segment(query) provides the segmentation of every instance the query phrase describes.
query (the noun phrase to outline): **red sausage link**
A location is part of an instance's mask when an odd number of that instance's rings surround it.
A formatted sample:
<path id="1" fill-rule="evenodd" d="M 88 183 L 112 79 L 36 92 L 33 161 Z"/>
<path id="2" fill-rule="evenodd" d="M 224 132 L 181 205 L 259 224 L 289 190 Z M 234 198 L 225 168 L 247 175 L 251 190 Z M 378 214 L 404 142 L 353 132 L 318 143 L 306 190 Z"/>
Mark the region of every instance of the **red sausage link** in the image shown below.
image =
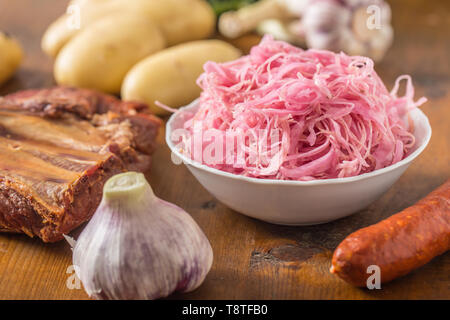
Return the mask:
<path id="1" fill-rule="evenodd" d="M 450 249 L 450 179 L 444 184 L 414 205 L 374 225 L 359 230 L 349 235 L 336 249 L 333 255 L 331 271 L 346 281 L 356 286 L 366 286 L 367 279 L 371 274 L 366 273 L 369 265 L 376 265 L 380 267 L 381 284 L 387 282 L 404 275 L 425 264 L 435 257 Z"/>

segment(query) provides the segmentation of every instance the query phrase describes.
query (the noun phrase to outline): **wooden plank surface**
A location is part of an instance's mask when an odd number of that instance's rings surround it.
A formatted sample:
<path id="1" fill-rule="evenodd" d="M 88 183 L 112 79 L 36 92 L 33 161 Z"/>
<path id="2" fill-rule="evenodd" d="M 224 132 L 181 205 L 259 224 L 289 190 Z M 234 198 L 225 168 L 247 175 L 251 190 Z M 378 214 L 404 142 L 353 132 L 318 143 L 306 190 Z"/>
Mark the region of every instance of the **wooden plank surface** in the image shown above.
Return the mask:
<path id="1" fill-rule="evenodd" d="M 338 243 L 354 230 L 374 223 L 412 204 L 450 177 L 450 60 L 450 43 L 448 33 L 450 29 L 450 1 L 392 0 L 395 42 L 385 59 L 375 68 L 390 88 L 396 77 L 404 73 L 412 74 L 418 96 L 426 95 L 430 101 L 421 108 L 429 117 L 434 132 L 429 146 L 400 179 L 383 197 L 366 209 L 350 217 L 319 226 L 301 227 L 276 226 L 245 217 L 225 207 L 204 190 L 184 166 L 178 166 L 171 163 L 169 149 L 164 145 L 162 132 L 160 136 L 160 147 L 155 155 L 150 181 L 157 195 L 182 207 L 191 213 L 210 239 L 215 255 L 213 267 L 203 285 L 193 293 L 171 296 L 177 299 L 187 298 L 192 299 L 450 299 L 450 252 L 438 257 L 423 267 L 404 277 L 373 291 L 352 287 L 329 273 L 331 255 Z M 0 234 L 0 299 L 88 299 L 83 289 L 69 289 L 66 284 L 71 274 L 66 272 L 71 264 L 71 252 L 67 243 L 46 244 L 23 235 Z M 53 85 L 52 61 L 41 52 L 39 45 L 41 36 L 47 25 L 64 10 L 67 1 L 55 0 L 0 0 L 0 27 L 18 38 L 25 48 L 26 58 L 17 75 L 0 89 L 0 95 L 21 89 Z M 250 43 L 248 39 L 239 42 L 245 46 Z"/>

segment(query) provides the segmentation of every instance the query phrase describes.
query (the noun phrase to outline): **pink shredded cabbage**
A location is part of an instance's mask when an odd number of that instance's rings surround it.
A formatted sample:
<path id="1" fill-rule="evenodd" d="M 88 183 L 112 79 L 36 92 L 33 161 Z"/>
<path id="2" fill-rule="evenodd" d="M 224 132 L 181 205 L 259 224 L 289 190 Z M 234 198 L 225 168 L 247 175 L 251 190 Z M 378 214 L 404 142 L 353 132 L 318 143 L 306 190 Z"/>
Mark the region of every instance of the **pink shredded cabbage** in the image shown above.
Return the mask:
<path id="1" fill-rule="evenodd" d="M 409 111 L 424 103 L 425 97 L 413 102 L 414 90 L 410 76 L 404 75 L 398 78 L 392 91 L 388 91 L 374 70 L 374 62 L 369 58 L 319 50 L 304 50 L 266 36 L 258 46 L 253 47 L 250 54 L 232 62 L 224 63 L 207 62 L 204 66 L 204 73 L 198 78 L 198 84 L 203 90 L 199 102 L 199 110 L 183 125 L 187 133 L 183 139 L 183 148 L 194 159 L 195 135 L 202 131 L 203 138 L 200 147 L 203 152 L 213 145 L 217 148 L 210 153 L 212 160 L 204 157 L 200 162 L 221 170 L 235 174 L 258 178 L 292 180 L 307 180 L 337 178 L 355 176 L 391 165 L 403 159 L 414 145 L 413 126 L 404 121 Z M 397 94 L 401 80 L 406 80 L 406 94 L 400 98 Z M 209 138 L 204 135 L 209 131 Z"/>

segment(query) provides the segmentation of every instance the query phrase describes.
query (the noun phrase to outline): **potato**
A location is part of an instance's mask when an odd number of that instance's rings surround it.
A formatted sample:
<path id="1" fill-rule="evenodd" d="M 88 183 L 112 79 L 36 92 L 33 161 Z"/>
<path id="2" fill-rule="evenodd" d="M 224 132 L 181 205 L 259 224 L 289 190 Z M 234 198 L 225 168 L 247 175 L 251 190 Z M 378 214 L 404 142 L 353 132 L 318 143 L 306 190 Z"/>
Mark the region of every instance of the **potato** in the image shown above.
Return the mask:
<path id="1" fill-rule="evenodd" d="M 110 15 L 128 12 L 132 12 L 145 15 L 158 26 L 165 37 L 169 46 L 188 41 L 206 38 L 214 32 L 215 26 L 216 18 L 212 9 L 206 1 L 200 0 L 94 0 L 88 1 L 84 0 L 71 1 L 71 5 L 78 5 L 80 9 L 80 15 L 81 19 L 80 29 L 71 28 L 71 22 L 75 18 L 68 14 L 62 16 L 49 26 L 42 39 L 41 46 L 44 52 L 53 57 L 56 57 L 59 51 L 78 33 L 100 19 Z"/>
<path id="2" fill-rule="evenodd" d="M 152 0 L 152 2 L 147 2 L 147 8 L 142 8 L 148 12 L 148 16 L 157 23 L 167 40 L 169 47 L 180 43 L 208 38 L 215 30 L 216 24 L 216 17 L 210 5 L 205 0 L 164 0 L 164 4 L 157 3 Z"/>
<path id="3" fill-rule="evenodd" d="M 79 31 L 75 29 L 70 29 L 66 27 L 67 22 L 68 24 L 67 16 L 63 15 L 56 20 L 48 27 L 41 40 L 41 48 L 45 53 L 51 57 L 55 58 L 61 49 L 69 40 L 73 36 Z"/>
<path id="4" fill-rule="evenodd" d="M 83 29 L 95 22 L 111 14 L 117 13 L 119 9 L 117 0 L 73 0 L 69 2 L 68 8 L 71 6 L 78 6 L 79 10 L 78 12 L 67 13 L 61 16 L 48 27 L 41 40 L 41 49 L 50 56 L 55 58 L 61 49 L 77 34 Z M 74 23 L 78 17 L 79 19 L 80 25 L 75 27 Z M 79 17 L 75 16 L 79 13 Z"/>
<path id="5" fill-rule="evenodd" d="M 179 107 L 187 104 L 199 96 L 201 90 L 196 84 L 196 80 L 203 71 L 203 64 L 208 61 L 224 62 L 236 59 L 240 56 L 240 51 L 231 45 L 223 41 L 217 40 L 200 40 L 175 46 L 161 51 L 143 60 L 133 67 L 127 74 L 122 86 L 121 94 L 123 100 L 134 100 L 146 102 L 150 107 L 153 112 L 160 115 L 167 112 L 155 105 L 155 100 L 172 107 Z"/>
<path id="6" fill-rule="evenodd" d="M 164 48 L 165 40 L 158 28 L 149 20 L 145 16 L 127 13 L 119 15 L 111 15 L 100 20 L 85 29 L 68 43 L 60 52 L 55 62 L 54 69 L 54 76 L 58 84 L 90 88 L 109 93 L 119 93 L 124 76 L 137 62 L 149 55 Z"/>
<path id="7" fill-rule="evenodd" d="M 0 85 L 1 85 L 12 76 L 20 64 L 22 60 L 23 56 L 23 52 L 21 47 L 19 43 L 15 40 L 4 33 L 0 32 Z"/>

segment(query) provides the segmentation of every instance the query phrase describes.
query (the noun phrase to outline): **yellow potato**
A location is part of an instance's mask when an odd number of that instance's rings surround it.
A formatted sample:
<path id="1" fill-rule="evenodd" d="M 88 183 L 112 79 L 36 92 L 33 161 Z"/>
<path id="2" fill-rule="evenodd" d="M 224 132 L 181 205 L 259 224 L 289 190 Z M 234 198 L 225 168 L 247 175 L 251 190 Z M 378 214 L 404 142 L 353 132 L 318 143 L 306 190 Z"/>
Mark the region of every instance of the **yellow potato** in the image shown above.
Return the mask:
<path id="1" fill-rule="evenodd" d="M 150 106 L 151 110 L 157 114 L 165 114 L 166 112 L 155 105 L 155 100 L 172 107 L 179 107 L 187 104 L 199 96 L 201 90 L 196 84 L 196 80 L 203 71 L 203 64 L 208 61 L 224 62 L 236 59 L 240 56 L 240 51 L 231 45 L 223 41 L 217 40 L 200 40 L 178 45 L 161 51 L 146 58 L 133 67 L 126 76 L 122 86 L 121 94 L 123 100 L 134 100 L 146 102 Z"/>
<path id="2" fill-rule="evenodd" d="M 214 31 L 216 19 L 213 11 L 209 4 L 203 0 L 92 0 L 88 1 L 84 0 L 71 1 L 71 6 L 78 6 L 79 9 L 73 9 L 71 14 L 66 14 L 62 16 L 49 26 L 42 39 L 41 46 L 44 52 L 53 57 L 56 57 L 59 51 L 78 33 L 100 19 L 110 15 L 128 12 L 132 12 L 144 15 L 158 26 L 166 39 L 169 46 L 188 41 L 207 38 Z M 79 12 L 80 26 L 75 25 L 77 12 Z"/>
<path id="3" fill-rule="evenodd" d="M 66 27 L 67 22 L 68 24 L 67 16 L 63 15 L 56 20 L 48 27 L 41 40 L 41 47 L 44 52 L 48 55 L 54 58 L 56 57 L 58 53 L 64 45 L 64 44 L 68 42 L 70 38 L 76 34 L 79 31 L 75 29 L 70 29 Z"/>
<path id="4" fill-rule="evenodd" d="M 23 56 L 23 52 L 19 43 L 15 40 L 4 33 L 0 32 L 0 86 L 7 80 L 11 77 L 21 63 Z"/>
<path id="5" fill-rule="evenodd" d="M 122 80 L 132 66 L 147 56 L 164 48 L 165 41 L 159 29 L 149 20 L 144 16 L 133 14 L 123 14 L 119 15 L 111 15 L 94 23 L 70 41 L 60 52 L 55 62 L 54 69 L 54 76 L 58 84 L 90 88 L 110 93 L 116 93 L 120 92 Z"/>
<path id="6" fill-rule="evenodd" d="M 55 58 L 59 52 L 74 36 L 93 23 L 107 16 L 118 12 L 120 2 L 116 0 L 71 0 L 67 8 L 67 12 L 56 20 L 48 27 L 41 40 L 41 49 L 50 56 Z"/>

